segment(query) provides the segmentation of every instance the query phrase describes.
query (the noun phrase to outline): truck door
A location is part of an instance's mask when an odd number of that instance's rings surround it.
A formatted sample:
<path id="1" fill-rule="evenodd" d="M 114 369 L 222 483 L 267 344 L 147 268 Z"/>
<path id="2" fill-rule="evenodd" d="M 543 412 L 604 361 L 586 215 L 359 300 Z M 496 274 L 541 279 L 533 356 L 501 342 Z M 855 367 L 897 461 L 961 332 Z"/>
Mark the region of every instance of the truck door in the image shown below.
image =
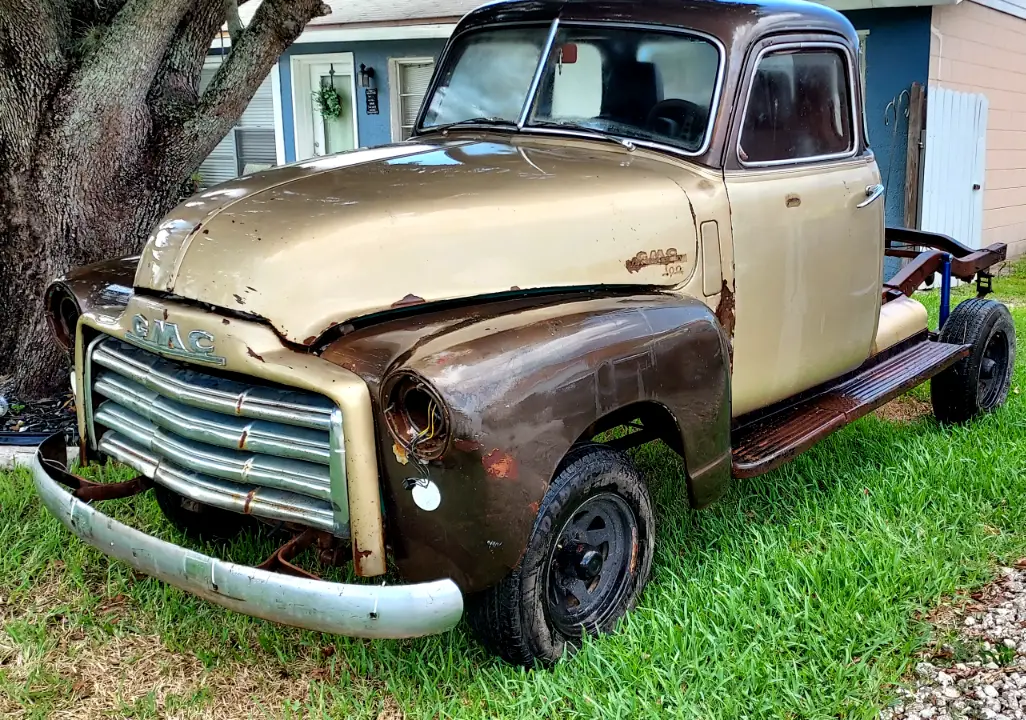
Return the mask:
<path id="1" fill-rule="evenodd" d="M 757 47 L 742 84 L 741 100 L 725 161 L 725 179 L 731 208 L 735 266 L 736 327 L 733 342 L 733 415 L 760 408 L 852 370 L 868 358 L 878 322 L 883 262 L 883 209 L 879 172 L 864 137 L 854 47 L 839 38 L 831 40 L 799 41 L 775 39 Z"/>

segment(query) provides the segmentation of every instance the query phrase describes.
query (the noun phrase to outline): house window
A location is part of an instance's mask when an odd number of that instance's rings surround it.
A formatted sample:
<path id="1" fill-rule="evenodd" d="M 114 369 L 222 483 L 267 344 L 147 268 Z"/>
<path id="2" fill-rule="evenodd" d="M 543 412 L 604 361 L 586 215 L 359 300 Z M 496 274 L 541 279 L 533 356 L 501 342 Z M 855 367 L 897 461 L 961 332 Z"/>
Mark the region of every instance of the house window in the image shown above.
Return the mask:
<path id="1" fill-rule="evenodd" d="M 436 63 L 433 58 L 393 58 L 389 60 L 390 70 L 390 96 L 392 135 L 393 141 L 407 140 L 411 134 Z"/>
<path id="2" fill-rule="evenodd" d="M 272 79 L 270 74 L 259 87 L 236 125 L 203 162 L 199 169 L 199 185 L 204 189 L 243 175 L 276 165 L 276 157 Z M 200 92 L 204 91 L 220 66 L 221 58 L 209 58 L 201 73 Z"/>

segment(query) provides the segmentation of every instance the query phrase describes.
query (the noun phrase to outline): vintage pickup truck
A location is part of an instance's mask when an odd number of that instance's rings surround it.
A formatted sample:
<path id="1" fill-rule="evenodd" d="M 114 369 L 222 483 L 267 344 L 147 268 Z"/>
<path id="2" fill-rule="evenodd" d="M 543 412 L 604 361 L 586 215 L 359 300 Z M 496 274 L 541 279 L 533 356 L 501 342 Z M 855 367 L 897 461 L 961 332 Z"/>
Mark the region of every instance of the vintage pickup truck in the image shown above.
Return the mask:
<path id="1" fill-rule="evenodd" d="M 856 32 L 843 16 L 822 6 L 797 2 L 510 0 L 487 5 L 463 17 L 442 55 L 410 141 L 301 162 L 240 178 L 187 199 L 155 228 L 140 256 L 77 269 L 51 286 L 45 300 L 55 335 L 72 353 L 84 462 L 114 459 L 139 473 L 131 482 L 97 483 L 70 474 L 59 438 L 41 445 L 33 475 L 41 500 L 72 532 L 110 557 L 231 609 L 320 631 L 367 637 L 407 637 L 445 631 L 466 615 L 482 642 L 511 663 L 552 663 L 586 634 L 607 631 L 637 602 L 650 573 L 656 536 L 651 495 L 626 451 L 659 440 L 682 457 L 690 505 L 701 508 L 719 497 L 731 481 L 772 470 L 839 428 L 929 378 L 938 420 L 961 423 L 1004 403 L 1016 348 L 1008 309 L 985 297 L 1004 246 L 973 250 L 946 236 L 885 227 L 881 178 L 866 136 Z M 255 527 L 274 527 L 285 543 L 260 567 L 240 566 L 140 532 L 99 512 L 97 501 L 151 491 L 169 521 L 189 535 L 222 540 Z M 942 324 L 934 331 L 913 291 L 939 275 Z M 356 582 L 331 583 L 299 566 L 349 562 Z M 952 277 L 975 282 L 979 295 L 948 311 Z M 902 270 L 883 282 L 884 255 L 902 258 Z"/>

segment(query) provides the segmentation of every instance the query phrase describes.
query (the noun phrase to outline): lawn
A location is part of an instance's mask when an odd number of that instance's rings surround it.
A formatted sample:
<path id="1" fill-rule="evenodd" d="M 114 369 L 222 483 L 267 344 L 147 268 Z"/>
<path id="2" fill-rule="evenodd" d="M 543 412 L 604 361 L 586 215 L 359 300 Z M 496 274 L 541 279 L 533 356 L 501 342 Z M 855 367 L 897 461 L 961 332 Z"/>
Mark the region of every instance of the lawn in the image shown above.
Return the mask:
<path id="1" fill-rule="evenodd" d="M 111 562 L 71 537 L 35 500 L 27 471 L 0 474 L 0 715 L 7 717 L 271 717 L 644 718 L 777 718 L 873 717 L 890 699 L 928 637 L 925 612 L 990 580 L 995 565 L 1026 554 L 1026 405 L 1018 390 L 1026 379 L 1020 362 L 1007 408 L 968 427 L 944 428 L 920 413 L 928 388 L 919 388 L 894 411 L 865 418 L 780 470 L 756 480 L 739 481 L 717 506 L 697 513 L 682 505 L 682 471 L 669 451 L 659 446 L 639 449 L 635 457 L 653 485 L 659 513 L 658 545 L 651 584 L 618 634 L 589 641 L 577 656 L 549 671 L 527 672 L 494 661 L 473 641 L 464 625 L 447 635 L 402 642 L 352 640 L 281 627 L 220 609 Z M 115 515 L 160 536 L 185 542 L 163 522 L 153 500 L 115 502 Z M 995 282 L 997 296 L 1011 306 L 1021 337 L 1026 337 L 1026 263 Z M 258 562 L 270 551 L 270 540 L 250 540 L 217 551 L 236 561 Z M 937 296 L 925 296 L 934 316 Z"/>

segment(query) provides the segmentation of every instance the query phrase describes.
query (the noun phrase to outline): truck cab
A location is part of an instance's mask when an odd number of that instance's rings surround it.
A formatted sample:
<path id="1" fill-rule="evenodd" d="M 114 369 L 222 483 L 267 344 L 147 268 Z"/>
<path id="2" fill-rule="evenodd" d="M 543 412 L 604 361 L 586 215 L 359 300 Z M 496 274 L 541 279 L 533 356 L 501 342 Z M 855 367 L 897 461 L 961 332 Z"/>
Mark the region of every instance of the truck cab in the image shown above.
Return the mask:
<path id="1" fill-rule="evenodd" d="M 938 420 L 963 423 L 999 407 L 1007 396 L 1016 348 L 1008 309 L 985 297 L 1004 245 L 974 251 L 946 236 L 884 226 L 883 184 L 866 134 L 856 32 L 843 16 L 818 4 L 784 1 L 649 0 L 499 0 L 463 17 L 441 57 L 410 141 L 260 171 L 190 198 L 155 226 L 140 255 L 76 269 L 50 286 L 45 301 L 55 338 L 70 351 L 84 462 L 121 462 L 139 473 L 130 483 L 96 483 L 70 473 L 59 437 L 41 445 L 33 475 L 43 503 L 78 537 L 140 570 L 235 610 L 316 630 L 368 637 L 407 637 L 448 630 L 465 614 L 484 645 L 508 661 L 529 666 L 553 663 L 588 633 L 608 632 L 637 601 L 651 573 L 657 520 L 647 485 L 628 452 L 658 440 L 679 454 L 687 473 L 682 492 L 696 509 L 717 500 L 731 480 L 769 472 L 830 434 L 929 378 Z M 99 512 L 96 502 L 151 492 L 168 520 L 192 537 L 226 539 L 262 523 L 286 529 L 291 537 L 259 566 L 239 565 L 143 534 Z M 352 562 L 358 583 L 330 583 L 292 561 L 314 547 L 321 565 Z M 932 329 L 913 291 L 935 273 L 941 276 L 940 326 Z M 977 282 L 977 297 L 950 308 L 951 278 Z M 885 254 L 906 262 L 896 276 L 883 279 Z"/>

